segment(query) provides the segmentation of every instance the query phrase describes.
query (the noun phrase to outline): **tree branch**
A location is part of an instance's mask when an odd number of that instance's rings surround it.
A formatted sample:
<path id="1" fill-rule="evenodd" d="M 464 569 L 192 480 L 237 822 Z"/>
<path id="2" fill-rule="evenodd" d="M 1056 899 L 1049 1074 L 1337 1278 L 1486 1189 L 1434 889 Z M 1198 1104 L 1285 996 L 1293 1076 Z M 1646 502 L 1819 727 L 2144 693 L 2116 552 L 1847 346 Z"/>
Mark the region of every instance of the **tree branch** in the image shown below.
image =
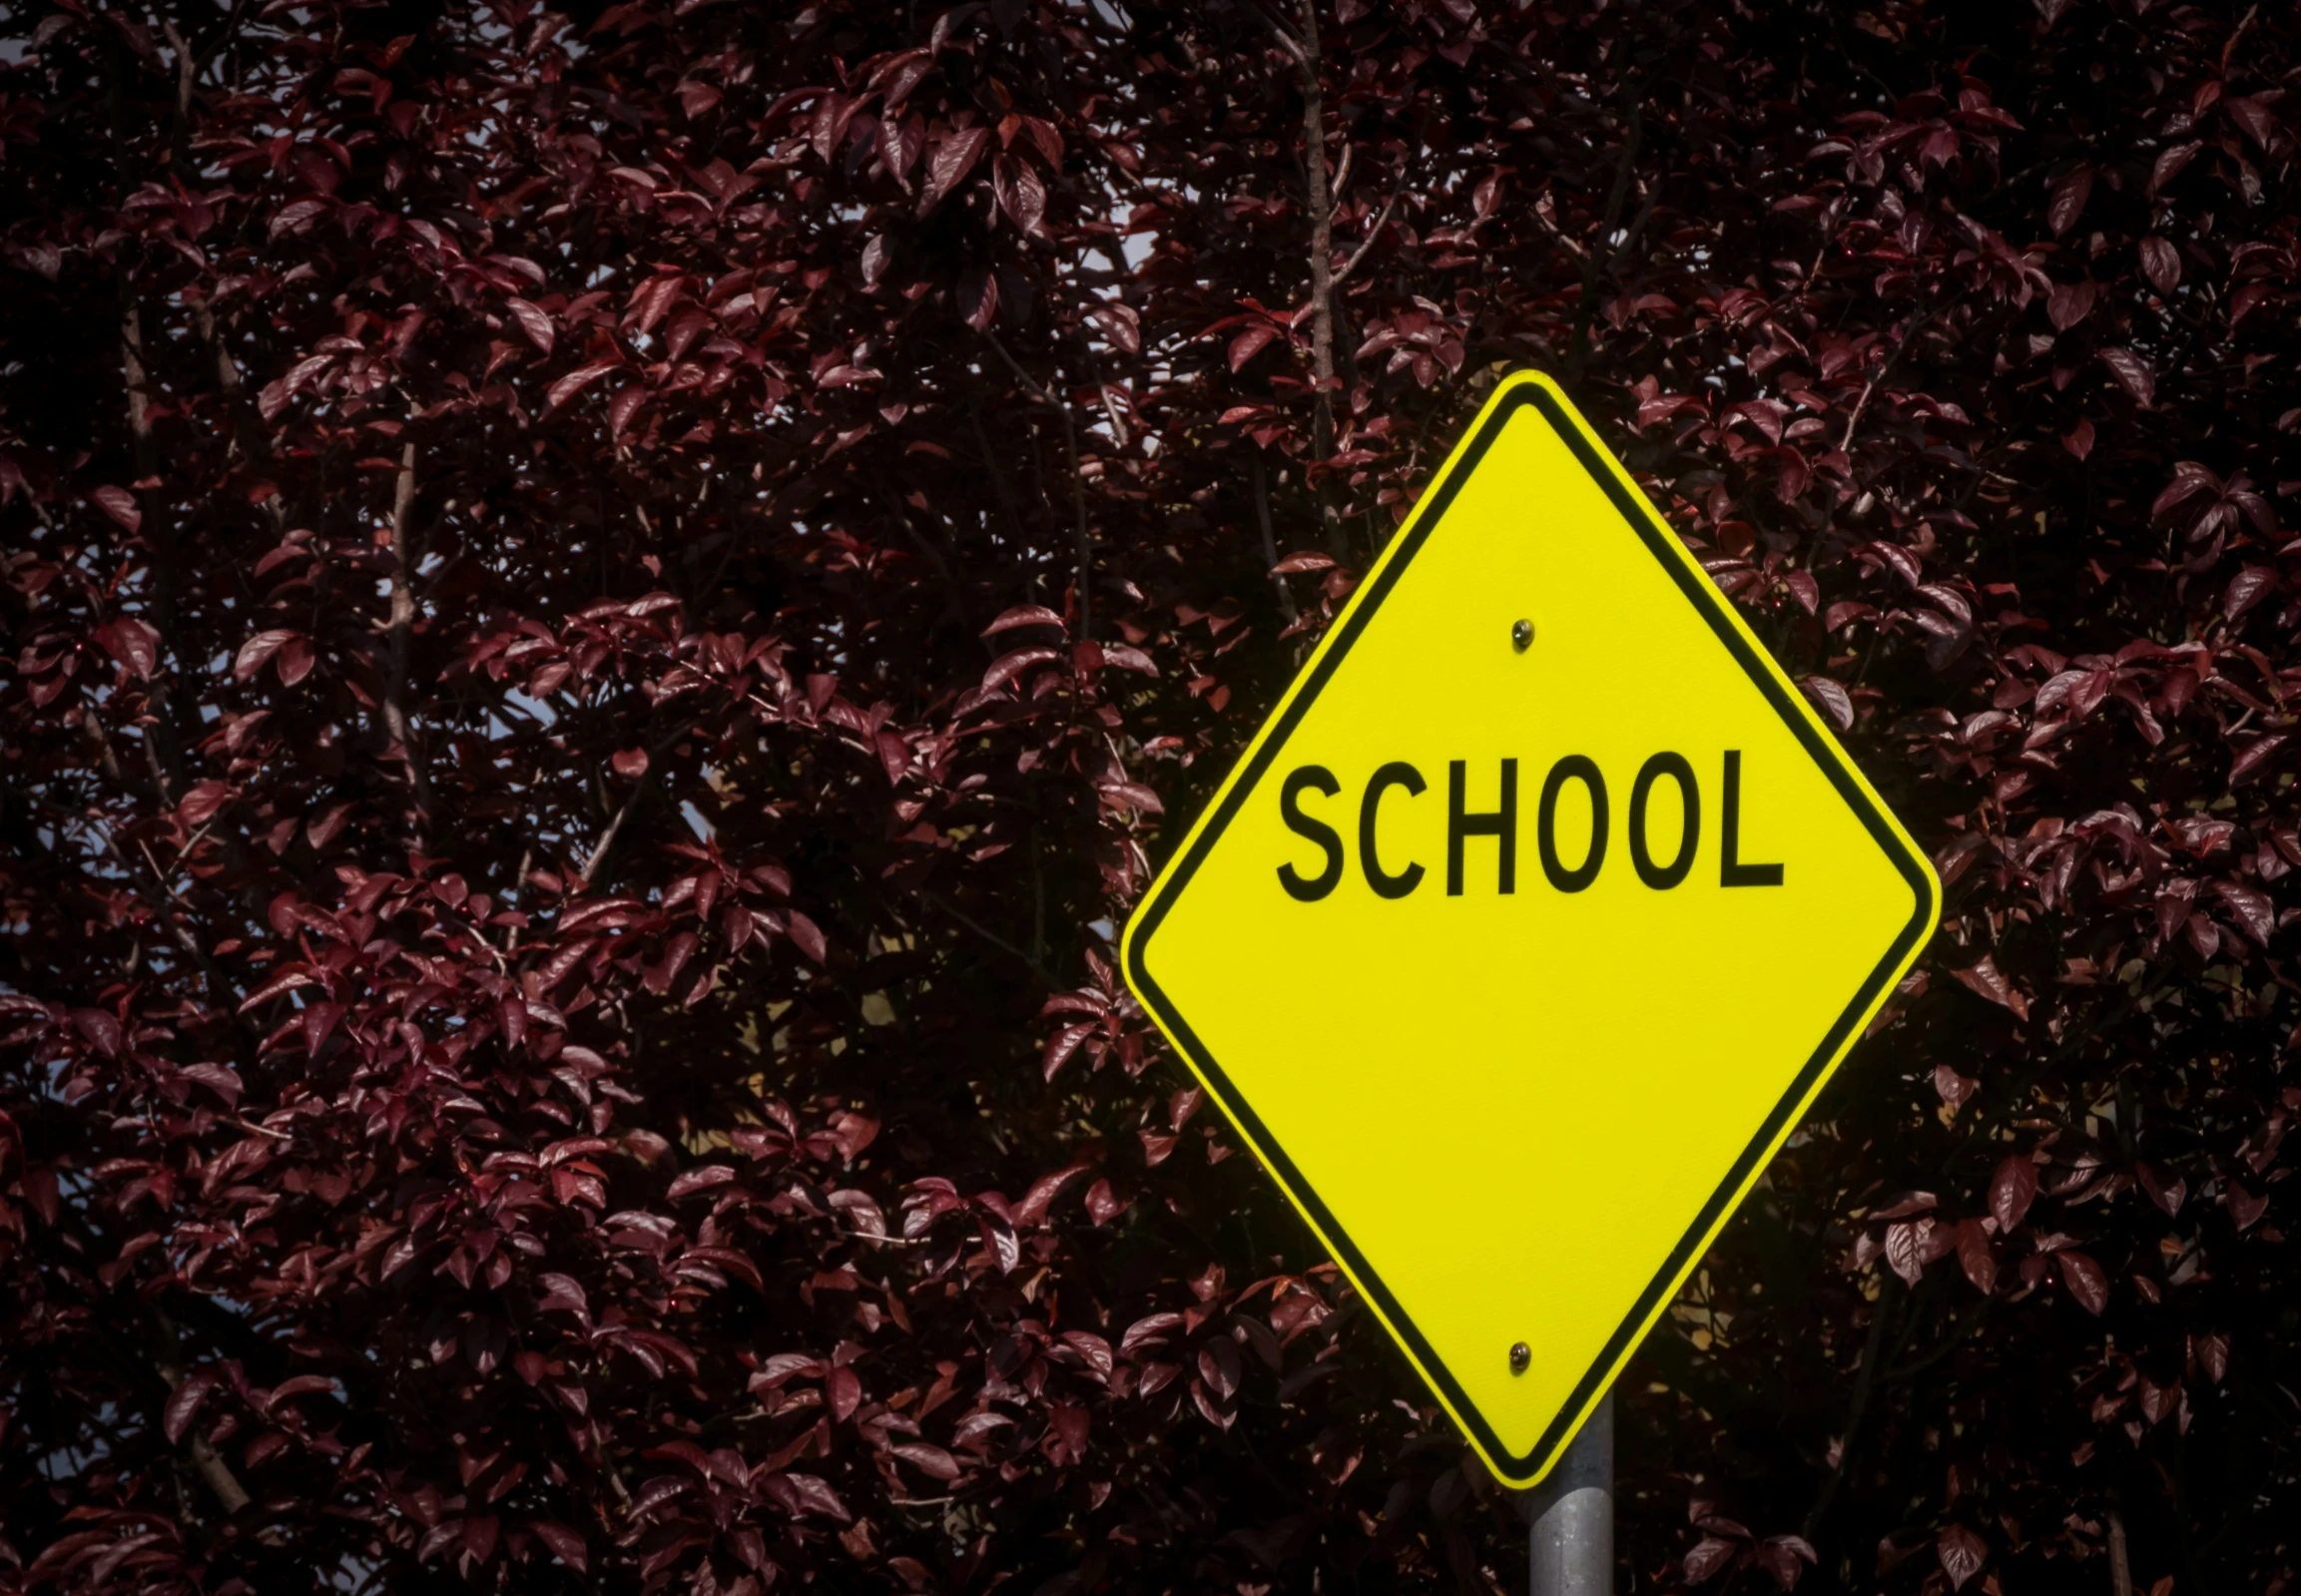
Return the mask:
<path id="1" fill-rule="evenodd" d="M 398 747 L 412 788 L 418 841 L 429 831 L 433 807 L 430 784 L 406 709 L 410 647 L 415 605 L 410 572 L 418 558 L 410 550 L 410 519 L 416 488 L 417 445 L 411 438 L 404 445 L 396 480 L 390 535 L 390 606 L 387 627 L 389 658 L 381 714 L 387 735 Z"/>
<path id="2" fill-rule="evenodd" d="M 1304 98 L 1303 153 L 1308 217 L 1311 221 L 1310 266 L 1312 308 L 1312 360 L 1314 380 L 1313 466 L 1326 462 L 1334 452 L 1335 327 L 1334 323 L 1333 207 L 1326 164 L 1321 54 L 1315 0 L 1301 0 L 1302 33 L 1294 48 Z M 1341 560 L 1348 552 L 1340 510 L 1334 502 L 1331 485 L 1322 478 L 1315 485 L 1330 556 Z"/>
<path id="3" fill-rule="evenodd" d="M 223 1458 L 217 1452 L 197 1424 L 188 1433 L 185 1444 L 195 1468 L 228 1516 L 235 1516 L 252 1503 L 252 1497 Z M 181 1360 L 180 1338 L 172 1320 L 156 1306 L 150 1310 L 162 1343 L 153 1363 L 172 1393 L 181 1385 L 186 1375 Z M 278 1530 L 266 1530 L 258 1535 L 266 1544 L 279 1545 Z"/>
<path id="4" fill-rule="evenodd" d="M 158 475 L 160 467 L 159 448 L 150 416 L 149 373 L 145 361 L 140 309 L 123 261 L 119 279 L 122 355 L 136 471 L 140 481 Z M 180 583 L 174 539 L 154 493 L 140 490 L 141 538 L 150 554 L 153 583 L 152 617 L 170 657 L 177 655 Z M 182 786 L 182 749 L 193 740 L 165 680 L 156 676 L 149 687 L 157 712 L 146 734 L 148 740 L 156 733 L 163 742 L 158 755 L 171 779 L 161 784 L 164 797 Z"/>
<path id="5" fill-rule="evenodd" d="M 1309 64 L 1316 49 L 1315 33 L 1310 51 L 1274 16 L 1254 0 L 1247 0 L 1246 9 L 1269 30 L 1300 66 Z"/>
<path id="6" fill-rule="evenodd" d="M 1859 1425 L 1864 1417 L 1881 1361 L 1885 1329 L 1900 1288 L 1898 1278 L 1889 1275 L 1882 1284 L 1855 1381 L 1845 1430 L 1839 1439 L 1839 1455 L 1804 1525 L 1804 1536 L 1811 1542 L 1845 1477 Z"/>

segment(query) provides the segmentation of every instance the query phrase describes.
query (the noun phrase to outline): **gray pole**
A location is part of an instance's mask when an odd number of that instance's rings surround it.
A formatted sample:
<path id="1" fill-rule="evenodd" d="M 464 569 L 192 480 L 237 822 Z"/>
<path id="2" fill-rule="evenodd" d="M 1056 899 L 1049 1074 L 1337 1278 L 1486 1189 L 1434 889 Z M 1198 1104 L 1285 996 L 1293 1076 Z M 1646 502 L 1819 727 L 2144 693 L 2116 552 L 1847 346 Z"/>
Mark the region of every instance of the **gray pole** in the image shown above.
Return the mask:
<path id="1" fill-rule="evenodd" d="M 1568 1447 L 1549 1477 L 1528 1495 L 1526 1507 L 1530 1528 L 1530 1596 L 1612 1596 L 1614 1587 L 1613 1502 L 1614 1406 L 1610 1390 Z"/>

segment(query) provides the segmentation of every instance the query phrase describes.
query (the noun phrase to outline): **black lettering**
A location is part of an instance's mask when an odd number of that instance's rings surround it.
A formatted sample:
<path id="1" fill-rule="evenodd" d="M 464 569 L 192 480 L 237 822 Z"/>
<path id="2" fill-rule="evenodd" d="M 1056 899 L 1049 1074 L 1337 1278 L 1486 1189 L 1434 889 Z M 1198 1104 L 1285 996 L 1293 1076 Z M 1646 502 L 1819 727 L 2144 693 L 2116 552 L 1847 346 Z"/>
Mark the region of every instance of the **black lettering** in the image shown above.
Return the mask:
<path id="1" fill-rule="evenodd" d="M 1474 835 L 1492 835 L 1498 839 L 1498 893 L 1505 895 L 1514 894 L 1517 783 L 1517 760 L 1500 760 L 1500 798 L 1497 810 L 1478 813 L 1465 813 L 1466 762 L 1455 759 L 1449 764 L 1447 895 L 1463 895 L 1465 838 Z"/>
<path id="2" fill-rule="evenodd" d="M 1744 864 L 1739 861 L 1739 846 L 1741 752 L 1725 751 L 1721 829 L 1721 884 L 1726 887 L 1779 886 L 1784 882 L 1784 867 L 1781 863 Z"/>
<path id="3" fill-rule="evenodd" d="M 1328 824 L 1303 812 L 1300 800 L 1305 790 L 1315 790 L 1330 798 L 1338 796 L 1342 787 L 1330 771 L 1320 766 L 1307 766 L 1290 773 L 1281 790 L 1281 816 L 1290 829 L 1318 845 L 1325 853 L 1325 863 L 1317 875 L 1306 880 L 1290 863 L 1280 865 L 1277 872 L 1284 889 L 1297 901 L 1312 902 L 1328 896 L 1339 883 L 1345 867 L 1344 848 L 1339 834 Z"/>
<path id="4" fill-rule="evenodd" d="M 1403 787 L 1410 796 L 1420 796 L 1428 786 L 1413 765 L 1403 762 L 1392 762 L 1378 769 L 1368 783 L 1362 801 L 1360 824 L 1362 867 L 1370 886 L 1380 897 L 1396 899 L 1411 893 L 1426 873 L 1421 863 L 1411 863 L 1402 871 L 1395 874 L 1385 871 L 1377 854 L 1377 822 L 1380 799 L 1389 787 Z"/>
<path id="5" fill-rule="evenodd" d="M 1589 886 L 1599 873 L 1607 844 L 1608 814 L 1606 788 L 1597 766 L 1587 757 L 1576 755 L 1562 758 L 1552 767 L 1545 780 L 1538 806 L 1537 844 L 1544 872 L 1551 885 L 1561 892 L 1578 892 Z M 1569 871 L 1561 863 L 1556 852 L 1555 813 L 1559 794 L 1568 780 L 1582 781 L 1589 794 L 1591 806 L 1591 830 L 1588 851 L 1582 863 Z"/>
<path id="6" fill-rule="evenodd" d="M 1634 784 L 1628 810 L 1628 843 L 1638 877 L 1651 889 L 1669 889 L 1680 883 L 1691 869 L 1696 854 L 1700 827 L 1700 802 L 1695 777 L 1689 762 L 1677 753 L 1658 753 L 1643 765 Z M 1657 866 L 1650 855 L 1647 827 L 1647 803 L 1655 782 L 1666 775 L 1680 788 L 1683 814 L 1681 837 L 1676 855 L 1666 864 Z"/>

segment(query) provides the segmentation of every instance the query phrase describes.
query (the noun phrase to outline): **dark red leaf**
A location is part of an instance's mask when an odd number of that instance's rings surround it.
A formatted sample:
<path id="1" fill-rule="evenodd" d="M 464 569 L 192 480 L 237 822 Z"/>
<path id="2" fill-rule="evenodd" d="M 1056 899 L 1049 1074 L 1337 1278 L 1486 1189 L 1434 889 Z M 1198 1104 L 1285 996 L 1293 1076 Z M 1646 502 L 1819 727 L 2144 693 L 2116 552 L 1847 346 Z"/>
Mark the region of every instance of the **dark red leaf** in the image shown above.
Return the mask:
<path id="1" fill-rule="evenodd" d="M 955 1459 L 941 1447 L 926 1443 L 912 1442 L 891 1446 L 890 1452 L 934 1480 L 945 1482 L 958 1480 L 961 1471 Z"/>
<path id="2" fill-rule="evenodd" d="M 96 488 L 90 496 L 107 515 L 131 534 L 141 529 L 142 513 L 133 494 L 117 486 L 106 485 Z"/>
<path id="3" fill-rule="evenodd" d="M 155 629 L 137 617 L 120 617 L 98 629 L 95 639 L 111 656 L 125 665 L 140 679 L 150 679 L 158 665 L 160 637 Z"/>
<path id="4" fill-rule="evenodd" d="M 980 685 L 986 691 L 1002 686 L 1033 666 L 1055 662 L 1064 658 L 1060 650 L 1046 647 L 1017 649 L 1001 657 L 986 670 Z"/>
<path id="5" fill-rule="evenodd" d="M 1125 1211 L 1130 1203 L 1117 1198 L 1108 1180 L 1097 1180 L 1087 1193 L 1085 1204 L 1090 1218 L 1097 1227 L 1101 1226 Z"/>
<path id="6" fill-rule="evenodd" d="M 953 132 L 937 144 L 928 158 L 927 169 L 928 182 L 922 200 L 921 210 L 929 209 L 957 186 L 980 158 L 989 140 L 989 130 L 979 126 Z"/>
<path id="7" fill-rule="evenodd" d="M 2120 385 L 2145 409 L 2154 403 L 2154 375 L 2151 366 L 2128 350 L 2120 347 L 2102 349 L 2100 356 Z"/>
<path id="8" fill-rule="evenodd" d="M 2241 1232 L 2248 1230 L 2258 1221 L 2266 1210 L 2269 1200 L 2266 1194 L 2257 1195 L 2233 1182 L 2226 1187 L 2224 1201 L 2236 1229 Z"/>
<path id="9" fill-rule="evenodd" d="M 1921 1278 L 1924 1266 L 1923 1246 L 1934 1225 L 1933 1220 L 1911 1220 L 1890 1224 L 1885 1236 L 1884 1252 L 1890 1266 L 1911 1286 L 1917 1285 Z"/>
<path id="10" fill-rule="evenodd" d="M 2013 1154 L 2004 1159 L 1993 1175 L 1990 1192 L 1990 1208 L 2002 1234 L 2010 1235 L 2021 1224 L 2038 1190 L 2036 1166 L 2026 1154 Z"/>
<path id="11" fill-rule="evenodd" d="M 1851 731 L 1856 720 L 1852 699 L 1843 686 L 1830 678 L 1810 675 L 1800 679 L 1800 686 L 1833 726 L 1841 733 Z"/>
<path id="12" fill-rule="evenodd" d="M 725 1165 L 713 1164 L 686 1171 L 673 1180 L 666 1192 L 667 1198 L 675 1201 L 688 1195 L 737 1180 L 736 1171 Z"/>
<path id="13" fill-rule="evenodd" d="M 1710 1535 L 1703 1539 L 1687 1552 L 1682 1564 L 1682 1575 L 1688 1585 L 1706 1584 L 1732 1561 L 1737 1550 L 1736 1543 Z"/>
<path id="14" fill-rule="evenodd" d="M 2169 146 L 2159 154 L 2153 164 L 2148 186 L 2151 195 L 2160 193 L 2174 181 L 2203 148 L 2202 142 L 2193 140 Z"/>
<path id="15" fill-rule="evenodd" d="M 1954 1524 L 1942 1532 L 1937 1541 L 1939 1559 L 1950 1580 L 1953 1590 L 1959 1590 L 1980 1572 L 1988 1558 L 1988 1544 L 1976 1533 L 1962 1525 Z"/>
<path id="16" fill-rule="evenodd" d="M 850 1366 L 835 1365 L 826 1372 L 825 1379 L 826 1402 L 834 1420 L 845 1420 L 854 1412 L 863 1400 L 863 1388 L 859 1377 Z"/>
<path id="17" fill-rule="evenodd" d="M 762 1480 L 759 1486 L 796 1517 L 812 1515 L 830 1518 L 840 1522 L 851 1522 L 852 1515 L 842 1500 L 829 1484 L 817 1477 L 798 1473 L 776 1473 Z"/>
<path id="18" fill-rule="evenodd" d="M 236 679 L 244 681 L 251 679 L 288 642 L 296 636 L 293 632 L 276 629 L 259 632 L 247 640 L 241 647 L 235 659 L 233 673 Z"/>
<path id="19" fill-rule="evenodd" d="M 513 295 L 507 302 L 513 316 L 529 339 L 546 355 L 554 348 L 555 336 L 553 322 L 549 313 L 525 299 Z"/>
<path id="20" fill-rule="evenodd" d="M 2056 330 L 2066 330 L 2080 321 L 2091 311 L 2096 295 L 2096 285 L 2088 280 L 2054 286 L 2048 298 L 2048 316 Z"/>
<path id="21" fill-rule="evenodd" d="M 823 934 L 807 915 L 797 910 L 790 910 L 786 916 L 791 937 L 803 953 L 820 965 L 828 959 L 828 944 Z"/>
<path id="22" fill-rule="evenodd" d="M 1992 956 L 1986 954 L 1979 962 L 1969 967 L 1956 969 L 1951 972 L 1959 982 L 1981 996 L 2010 1010 L 2019 1019 L 2026 1020 L 2028 1016 L 2028 1003 L 2026 998 L 1997 967 Z"/>
<path id="23" fill-rule="evenodd" d="M 2186 1181 L 2177 1178 L 2170 1182 L 2162 1181 L 2152 1166 L 2145 1162 L 2137 1162 L 2135 1166 L 2136 1181 L 2149 1200 L 2169 1217 L 2177 1216 L 2186 1196 Z"/>
<path id="24" fill-rule="evenodd" d="M 2138 247 L 2141 264 L 2145 274 L 2160 294 L 2170 295 L 2180 279 L 2181 272 L 2178 253 L 2170 243 L 2161 237 L 2152 236 L 2142 239 Z"/>
<path id="25" fill-rule="evenodd" d="M 2277 123 L 2273 112 L 2262 97 L 2252 96 L 2224 97 L 2221 108 L 2261 150 L 2268 151 L 2277 133 Z"/>
<path id="26" fill-rule="evenodd" d="M 1020 627 L 1047 626 L 1067 630 L 1061 616 L 1041 605 L 1018 605 L 1004 611 L 982 629 L 982 635 L 989 636 L 999 632 Z"/>
<path id="27" fill-rule="evenodd" d="M 2258 945 L 2266 947 L 2277 924 L 2277 913 L 2273 901 L 2259 890 L 2232 880 L 2222 879 L 2212 883 L 2213 891 L 2229 912 L 2230 918 Z"/>
<path id="28" fill-rule="evenodd" d="M 550 1550 L 560 1561 L 580 1574 L 588 1572 L 588 1554 L 583 1538 L 563 1525 L 550 1520 L 529 1520 L 527 1526 Z"/>
<path id="29" fill-rule="evenodd" d="M 2075 1251 L 2062 1251 L 2051 1255 L 2073 1299 L 2089 1313 L 2097 1317 L 2105 1311 L 2108 1299 L 2106 1275 L 2087 1254 Z"/>
<path id="30" fill-rule="evenodd" d="M 169 1394 L 163 1413 L 164 1429 L 171 1443 L 181 1443 L 200 1407 L 220 1382 L 220 1377 L 213 1370 L 199 1369 L 187 1374 Z"/>
<path id="31" fill-rule="evenodd" d="M 2083 212 L 2093 182 L 2093 171 L 2089 165 L 2079 164 L 2058 180 L 2053 187 L 2048 208 L 2048 225 L 2052 234 L 2058 237 L 2068 232 Z"/>
<path id="32" fill-rule="evenodd" d="M 585 365 L 561 377 L 550 386 L 546 398 L 546 412 L 559 409 L 602 376 L 619 368 L 620 361 L 604 361 Z"/>
<path id="33" fill-rule="evenodd" d="M 1972 1284 L 1986 1296 L 1994 1292 L 1998 1274 L 1998 1267 L 1987 1232 L 1980 1221 L 1966 1220 L 1957 1226 L 1957 1248 L 1962 1268 Z"/>

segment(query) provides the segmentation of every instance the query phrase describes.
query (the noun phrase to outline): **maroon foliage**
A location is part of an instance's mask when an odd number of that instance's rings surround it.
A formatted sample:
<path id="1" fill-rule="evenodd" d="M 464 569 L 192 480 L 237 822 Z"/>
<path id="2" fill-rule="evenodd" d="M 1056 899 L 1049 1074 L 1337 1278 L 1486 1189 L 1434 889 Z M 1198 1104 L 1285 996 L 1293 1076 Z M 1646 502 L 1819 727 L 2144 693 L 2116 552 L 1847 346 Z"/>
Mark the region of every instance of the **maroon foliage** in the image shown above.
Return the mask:
<path id="1" fill-rule="evenodd" d="M 50 0 L 0 58 L 0 1584 L 97 1591 L 375 1588 L 1015 1591 L 1514 1588 L 1525 1576 L 1511 1510 L 1149 1031 L 1111 969 L 1113 928 L 1499 370 L 1532 362 L 1564 379 L 1937 858 L 1950 903 L 1931 954 L 1623 1383 L 1621 1547 L 1640 1586 L 2104 1590 L 2113 1538 L 2140 1588 L 2284 1590 L 2294 1580 L 2296 1326 L 2280 1141 L 2294 1113 L 2297 628 L 2294 24 L 2282 11 L 2044 0 L 2033 6 L 1263 4 L 370 5 L 100 10 Z"/>

